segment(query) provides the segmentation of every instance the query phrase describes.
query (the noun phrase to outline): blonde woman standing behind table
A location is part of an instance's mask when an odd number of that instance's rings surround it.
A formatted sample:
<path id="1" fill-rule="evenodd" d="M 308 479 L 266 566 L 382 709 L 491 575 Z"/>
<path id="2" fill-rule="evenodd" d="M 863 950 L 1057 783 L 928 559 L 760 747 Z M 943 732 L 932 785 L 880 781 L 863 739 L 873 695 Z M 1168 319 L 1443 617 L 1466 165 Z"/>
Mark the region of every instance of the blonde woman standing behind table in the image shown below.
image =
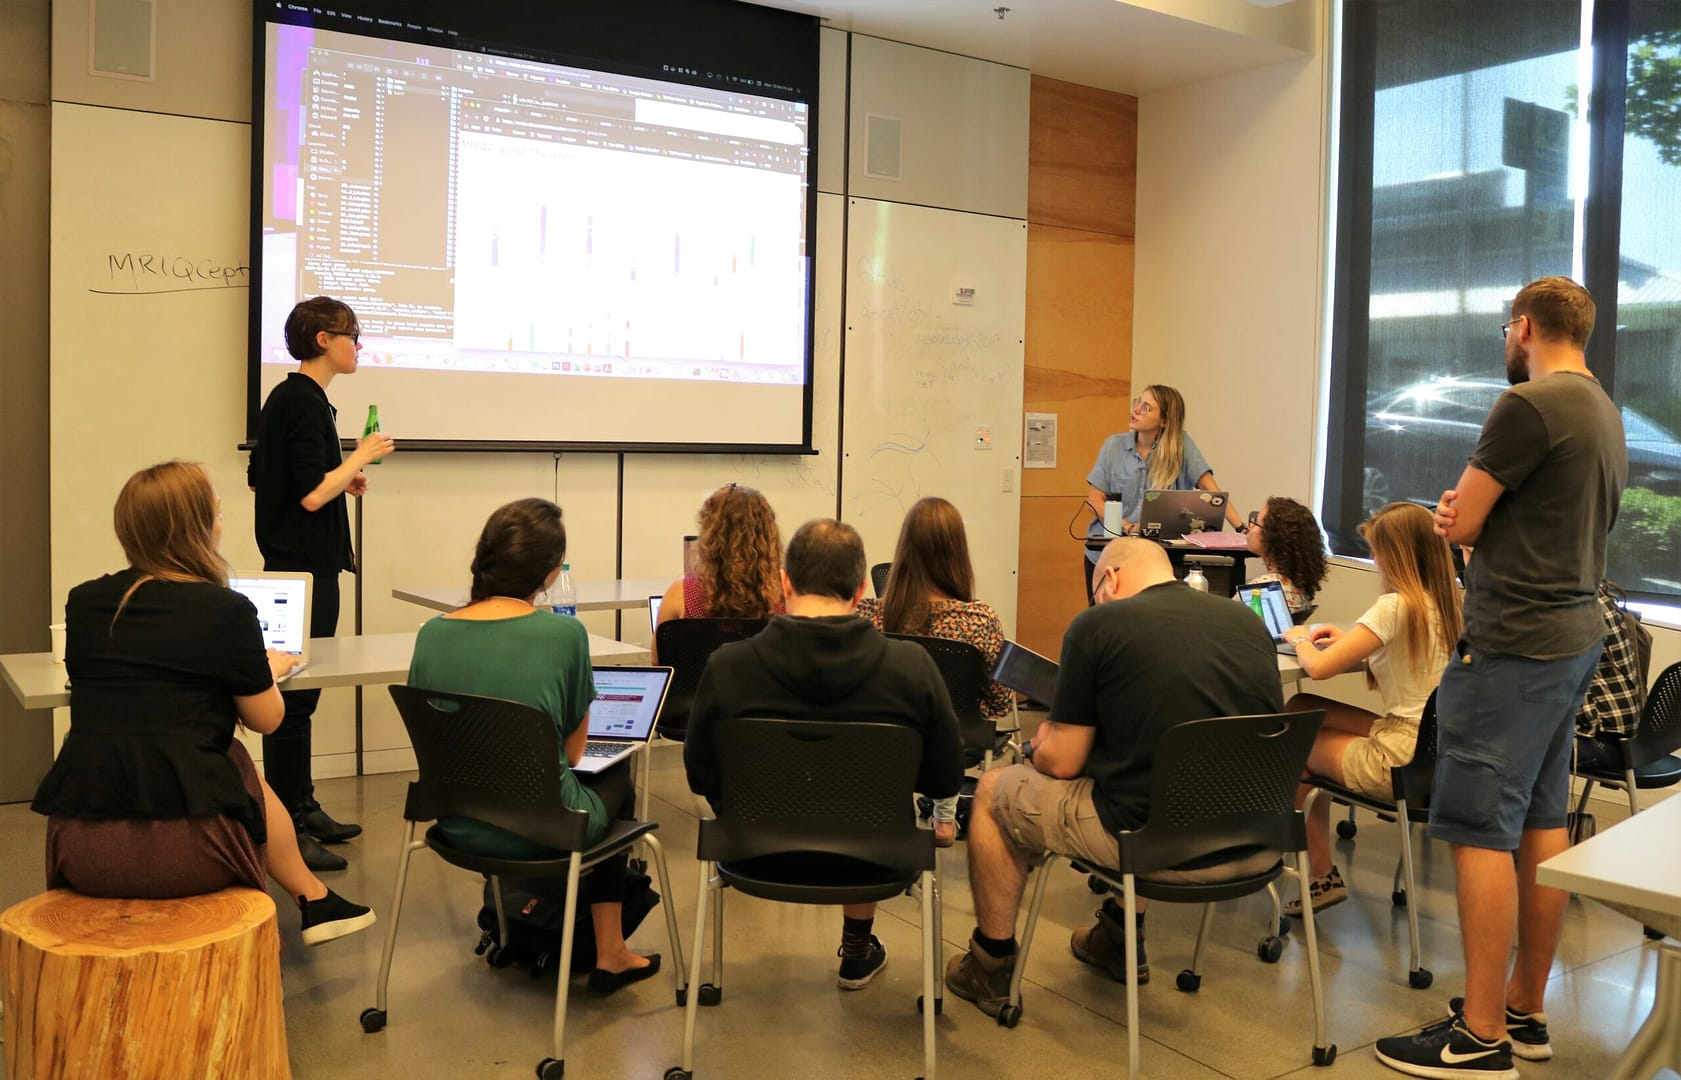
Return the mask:
<path id="1" fill-rule="evenodd" d="M 781 540 L 774 513 L 767 499 L 758 490 L 732 482 L 716 490 L 703 503 L 697 515 L 699 529 L 695 572 L 678 579 L 663 594 L 658 623 L 684 618 L 766 618 L 784 610 L 781 581 Z"/>
<path id="2" fill-rule="evenodd" d="M 972 644 L 980 650 L 987 671 L 991 670 L 1005 641 L 1001 619 L 989 605 L 975 599 L 973 568 L 961 515 L 953 504 L 940 497 L 924 497 L 914 504 L 903 521 L 883 598 L 860 600 L 856 612 L 885 632 L 948 639 Z M 957 796 L 935 800 L 932 816 L 937 845 L 950 847 L 955 841 Z M 995 720 L 1010 713 L 1011 692 L 999 683 L 989 681 L 983 686 L 980 706 L 981 716 Z"/>
<path id="3" fill-rule="evenodd" d="M 1103 527 L 1104 505 L 1111 495 L 1118 497 L 1125 513 L 1124 532 L 1137 533 L 1145 490 L 1219 490 L 1211 468 L 1192 437 L 1184 431 L 1185 407 L 1182 395 L 1171 386 L 1150 385 L 1131 400 L 1128 431 L 1106 438 L 1088 478 L 1088 502 L 1096 517 L 1088 528 L 1088 540 L 1099 541 L 1111 538 Z M 1089 548 L 1085 554 L 1086 587 L 1090 600 L 1092 576 L 1100 551 Z M 1236 531 L 1246 528 L 1228 500 L 1225 517 Z"/>
<path id="4" fill-rule="evenodd" d="M 1367 684 L 1383 696 L 1383 716 L 1313 694 L 1297 694 L 1286 703 L 1287 711 L 1326 710 L 1326 720 L 1309 755 L 1309 771 L 1367 795 L 1387 800 L 1392 793 L 1390 769 L 1410 762 L 1416 748 L 1423 709 L 1439 681 L 1462 628 L 1460 598 L 1447 542 L 1435 534 L 1431 512 L 1416 504 L 1400 502 L 1385 505 L 1360 529 L 1380 574 L 1382 594 L 1347 633 L 1330 626 L 1291 629 L 1287 635 L 1306 674 L 1317 681 L 1367 665 Z M 1316 799 L 1307 832 L 1312 875 L 1311 896 L 1315 912 L 1347 899 L 1346 887 L 1329 854 L 1329 799 Z M 1300 900 L 1286 906 L 1287 914 L 1300 915 Z M 1306 787 L 1298 789 L 1297 806 L 1305 799 Z"/>

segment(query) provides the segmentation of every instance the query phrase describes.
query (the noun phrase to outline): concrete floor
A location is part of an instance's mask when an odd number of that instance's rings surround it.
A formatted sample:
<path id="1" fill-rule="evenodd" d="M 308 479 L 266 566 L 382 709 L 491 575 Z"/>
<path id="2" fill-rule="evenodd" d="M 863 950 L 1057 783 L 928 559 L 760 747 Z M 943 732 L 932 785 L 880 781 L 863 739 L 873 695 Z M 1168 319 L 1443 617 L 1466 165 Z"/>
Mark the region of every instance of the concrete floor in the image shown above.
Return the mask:
<path id="1" fill-rule="evenodd" d="M 1312 1020 L 1304 947 L 1294 932 L 1280 964 L 1268 966 L 1254 955 L 1267 910 L 1264 895 L 1221 905 L 1198 995 L 1177 992 L 1172 976 L 1189 962 L 1197 911 L 1159 904 L 1150 915 L 1149 950 L 1155 981 L 1141 991 L 1142 1068 L 1153 1078 L 1394 1077 L 1372 1055 L 1373 1040 L 1434 1020 L 1464 987 L 1451 864 L 1445 846 L 1419 844 L 1421 933 L 1434 988 L 1414 991 L 1406 983 L 1406 922 L 1389 898 L 1398 844 L 1395 827 L 1365 815 L 1355 842 L 1339 841 L 1337 858 L 1354 896 L 1319 919 L 1321 956 L 1337 1058 L 1333 1074 L 1311 1067 Z M 481 881 L 422 852 L 413 863 L 393 970 L 387 1029 L 363 1034 L 357 1016 L 372 1003 L 384 927 L 314 949 L 302 947 L 293 905 L 280 895 L 285 1003 L 292 1065 L 297 1078 L 529 1077 L 548 1050 L 555 978 L 534 979 L 518 969 L 494 970 L 473 954 Z M 843 993 L 834 984 L 840 912 L 728 895 L 724 1003 L 700 1012 L 696 1075 L 747 1080 L 801 1073 L 852 1078 L 911 1077 L 921 1072 L 918 908 L 905 897 L 883 906 L 875 926 L 891 957 L 885 973 L 863 992 Z M 1125 1070 L 1124 990 L 1076 962 L 1066 944 L 1071 928 L 1089 923 L 1096 905 L 1081 876 L 1057 867 L 1029 963 L 1022 1021 L 1010 1031 L 954 998 L 939 1021 L 939 1067 L 944 1076 L 1063 1077 Z M 1636 924 L 1589 901 L 1572 901 L 1547 1003 L 1556 1055 L 1552 1063 L 1520 1065 L 1525 1077 L 1604 1077 L 1650 1008 L 1656 966 Z M 568 1076 L 657 1078 L 680 1060 L 683 1018 L 665 973 L 600 1001 L 574 988 L 567 1024 Z M 388 912 L 401 832 L 405 773 L 322 782 L 317 796 L 337 817 L 363 822 L 366 834 L 344 847 L 352 868 L 325 878 L 339 892 Z M 695 805 L 684 784 L 679 747 L 656 747 L 650 807 L 668 853 L 684 948 L 690 949 L 697 868 Z M 44 819 L 12 804 L 0 809 L 0 905 L 9 905 L 41 888 Z M 963 845 L 941 853 L 947 957 L 965 942 L 973 924 Z M 641 950 L 667 952 L 663 915 L 656 910 L 632 941 Z M 1612 804 L 1596 803 L 1602 829 L 1620 816 Z"/>

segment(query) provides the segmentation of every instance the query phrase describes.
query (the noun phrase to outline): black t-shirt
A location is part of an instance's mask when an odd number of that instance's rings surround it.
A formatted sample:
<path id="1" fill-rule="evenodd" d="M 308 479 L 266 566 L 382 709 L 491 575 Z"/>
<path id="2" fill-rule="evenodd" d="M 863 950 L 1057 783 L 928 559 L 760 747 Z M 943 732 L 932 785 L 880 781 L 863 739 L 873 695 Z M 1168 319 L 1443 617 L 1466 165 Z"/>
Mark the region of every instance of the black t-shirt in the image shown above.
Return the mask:
<path id="1" fill-rule="evenodd" d="M 1545 660 L 1579 654 L 1604 636 L 1604 626 L 1595 595 L 1605 571 L 1607 536 L 1616 519 L 1627 476 L 1627 450 L 1620 413 L 1592 376 L 1560 372 L 1517 385 L 1499 397 L 1489 414 L 1469 464 L 1488 474 L 1505 489 L 1490 511 L 1466 569 L 1465 640 L 1486 652 Z"/>
<path id="2" fill-rule="evenodd" d="M 254 607 L 244 596 L 216 584 L 148 581 L 137 587 L 118 617 L 117 606 L 139 573 L 130 569 L 75 586 L 66 603 L 66 665 L 72 686 L 70 729 L 59 755 L 31 805 L 38 812 L 79 818 L 161 820 L 224 814 L 245 824 L 259 844 L 265 840 L 262 808 L 246 789 L 228 752 L 237 719 L 234 697 L 261 693 L 274 683 Z"/>
<path id="3" fill-rule="evenodd" d="M 343 463 L 335 411 L 319 383 L 301 372 L 294 372 L 272 390 L 261 411 L 248 467 L 248 482 L 255 490 L 255 533 L 258 546 L 267 564 L 337 570 L 354 570 L 347 500 L 342 493 L 312 513 L 302 507 L 301 500 L 318 486 L 326 474 Z"/>
<path id="4" fill-rule="evenodd" d="M 1083 773 L 1094 778 L 1094 802 L 1100 820 L 1111 832 L 1138 828 L 1148 821 L 1150 781 L 1155 749 L 1165 729 L 1180 721 L 1225 716 L 1277 713 L 1283 708 L 1277 652 L 1263 622 L 1244 606 L 1171 581 L 1149 587 L 1131 598 L 1099 604 L 1079 614 L 1066 632 L 1051 719 L 1055 722 L 1098 729 Z"/>

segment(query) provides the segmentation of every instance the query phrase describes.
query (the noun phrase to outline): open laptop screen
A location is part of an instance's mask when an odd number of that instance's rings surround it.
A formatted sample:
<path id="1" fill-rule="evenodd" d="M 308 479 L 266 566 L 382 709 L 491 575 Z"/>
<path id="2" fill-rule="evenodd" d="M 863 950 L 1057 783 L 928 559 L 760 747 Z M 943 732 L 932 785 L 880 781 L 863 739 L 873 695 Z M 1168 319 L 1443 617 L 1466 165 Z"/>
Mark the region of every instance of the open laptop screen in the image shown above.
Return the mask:
<path id="1" fill-rule="evenodd" d="M 589 736 L 595 738 L 645 740 L 650 737 L 666 692 L 672 672 L 670 667 L 611 667 L 599 666 L 592 669 L 597 695 L 590 708 Z"/>
<path id="2" fill-rule="evenodd" d="M 663 599 L 663 595 L 654 595 L 649 597 L 649 603 L 650 625 L 651 631 L 656 630 L 659 622 L 659 613 Z"/>
<path id="3" fill-rule="evenodd" d="M 1255 584 L 1245 584 L 1238 587 L 1235 599 L 1254 610 L 1254 597 L 1259 596 L 1262 615 L 1269 633 L 1275 642 L 1283 640 L 1283 634 L 1292 627 L 1293 622 L 1282 586 L 1276 580 Z"/>
<path id="4" fill-rule="evenodd" d="M 245 596 L 255 607 L 266 647 L 289 654 L 305 656 L 309 629 L 308 594 L 311 581 L 310 575 L 301 573 L 294 575 L 272 573 L 270 574 L 236 576 L 229 579 L 229 587 Z"/>

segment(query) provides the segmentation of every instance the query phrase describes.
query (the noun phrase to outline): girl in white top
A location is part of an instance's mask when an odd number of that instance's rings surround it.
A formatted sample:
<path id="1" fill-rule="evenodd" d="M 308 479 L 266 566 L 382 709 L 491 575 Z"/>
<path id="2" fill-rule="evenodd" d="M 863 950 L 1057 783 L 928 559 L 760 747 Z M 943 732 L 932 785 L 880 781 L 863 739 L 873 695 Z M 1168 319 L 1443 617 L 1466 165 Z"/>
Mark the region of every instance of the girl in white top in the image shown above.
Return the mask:
<path id="1" fill-rule="evenodd" d="M 1382 695 L 1383 715 L 1312 694 L 1297 694 L 1285 705 L 1289 711 L 1326 710 L 1326 719 L 1309 756 L 1309 772 L 1370 796 L 1387 799 L 1392 795 L 1390 769 L 1412 761 L 1423 709 L 1437 685 L 1461 630 L 1460 600 L 1447 541 L 1435 534 L 1431 512 L 1416 504 L 1398 502 L 1385 505 L 1360 529 L 1380 574 L 1382 594 L 1346 633 L 1330 625 L 1311 630 L 1296 627 L 1287 635 L 1306 674 L 1317 681 L 1367 665 L 1367 685 Z M 1314 911 L 1345 900 L 1347 893 L 1338 868 L 1330 862 L 1328 798 L 1317 799 L 1307 828 Z M 1299 901 L 1286 907 L 1290 914 L 1299 914 Z M 1306 787 L 1299 792 L 1297 806 L 1305 797 Z"/>

